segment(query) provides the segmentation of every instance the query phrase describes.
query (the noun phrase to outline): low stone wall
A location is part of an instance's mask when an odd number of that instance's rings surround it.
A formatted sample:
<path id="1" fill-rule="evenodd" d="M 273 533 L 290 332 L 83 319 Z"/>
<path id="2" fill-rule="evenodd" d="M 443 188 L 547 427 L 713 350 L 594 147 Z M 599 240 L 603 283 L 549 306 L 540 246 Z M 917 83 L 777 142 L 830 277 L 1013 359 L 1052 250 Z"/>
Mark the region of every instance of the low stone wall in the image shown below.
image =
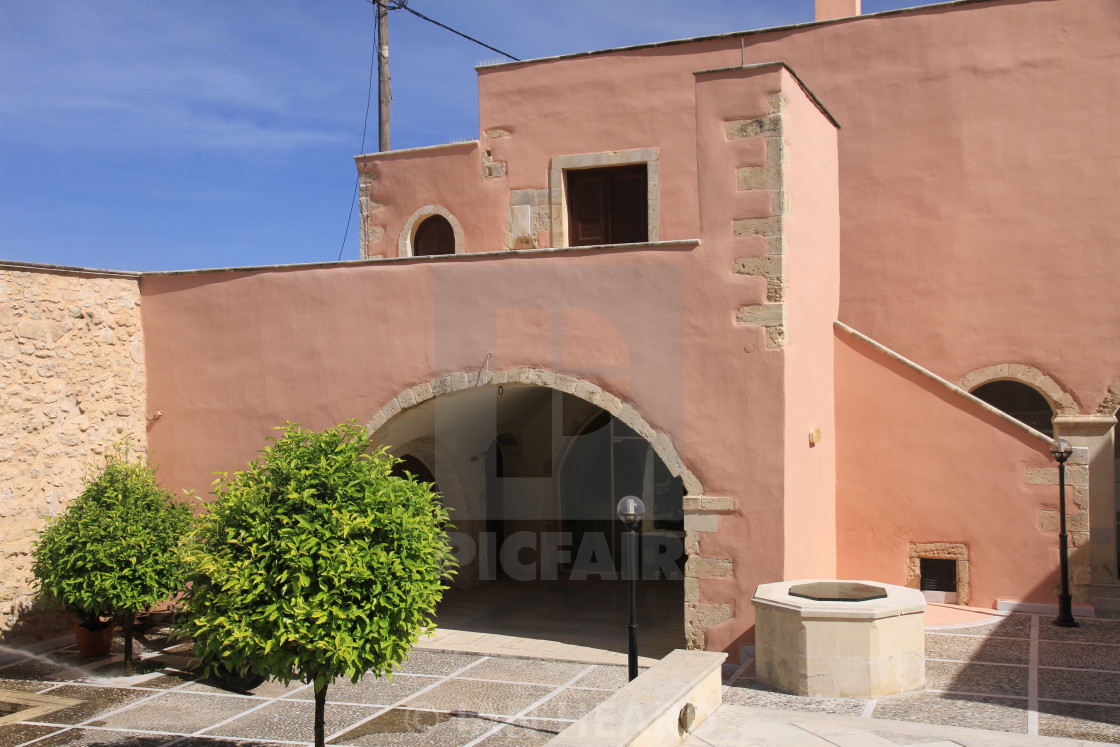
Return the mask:
<path id="1" fill-rule="evenodd" d="M 146 394 L 138 276 L 0 264 L 0 579 L 0 638 L 33 638 L 45 631 L 31 578 L 31 553 L 37 530 L 80 491 L 87 466 L 96 462 L 108 444 L 130 436 L 137 452 L 146 450 Z"/>

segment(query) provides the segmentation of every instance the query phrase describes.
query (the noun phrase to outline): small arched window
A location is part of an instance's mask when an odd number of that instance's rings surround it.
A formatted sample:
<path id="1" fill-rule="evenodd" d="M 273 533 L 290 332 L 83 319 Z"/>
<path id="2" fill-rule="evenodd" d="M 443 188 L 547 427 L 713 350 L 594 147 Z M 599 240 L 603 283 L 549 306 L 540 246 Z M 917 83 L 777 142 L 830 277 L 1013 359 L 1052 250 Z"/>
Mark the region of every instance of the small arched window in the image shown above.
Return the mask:
<path id="1" fill-rule="evenodd" d="M 423 220 L 417 229 L 413 241 L 413 256 L 424 256 L 449 255 L 455 253 L 455 237 L 453 227 L 447 219 L 438 214 L 433 214 Z"/>
<path id="2" fill-rule="evenodd" d="M 1041 393 L 1029 386 L 1020 382 L 1008 380 L 1000 380 L 986 383 L 974 389 L 971 393 L 976 397 L 1033 428 L 1049 436 L 1053 437 L 1053 411 L 1048 401 Z"/>

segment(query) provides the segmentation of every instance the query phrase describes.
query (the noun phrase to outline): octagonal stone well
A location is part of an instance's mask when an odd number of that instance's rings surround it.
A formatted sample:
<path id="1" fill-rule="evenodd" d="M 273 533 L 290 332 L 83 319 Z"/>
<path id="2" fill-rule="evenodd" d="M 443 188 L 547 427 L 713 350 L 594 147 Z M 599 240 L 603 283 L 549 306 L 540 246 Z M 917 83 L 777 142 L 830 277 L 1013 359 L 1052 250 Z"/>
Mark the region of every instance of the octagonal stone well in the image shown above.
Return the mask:
<path id="1" fill-rule="evenodd" d="M 925 687 L 924 657 L 924 627 L 925 599 L 919 590 L 867 581 L 829 581 L 812 579 L 759 585 L 752 600 L 756 613 L 756 669 L 759 682 L 793 694 L 826 697 L 879 697 Z"/>

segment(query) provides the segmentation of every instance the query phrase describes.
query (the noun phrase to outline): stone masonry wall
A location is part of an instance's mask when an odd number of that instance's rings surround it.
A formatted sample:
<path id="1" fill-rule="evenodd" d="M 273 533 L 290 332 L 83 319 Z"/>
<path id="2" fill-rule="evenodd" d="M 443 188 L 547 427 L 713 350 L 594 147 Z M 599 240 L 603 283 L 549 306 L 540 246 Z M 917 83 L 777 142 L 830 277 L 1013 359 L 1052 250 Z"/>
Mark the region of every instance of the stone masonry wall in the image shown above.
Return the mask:
<path id="1" fill-rule="evenodd" d="M 107 445 L 130 435 L 136 451 L 146 450 L 146 395 L 138 277 L 123 274 L 113 275 L 0 266 L 0 527 L 0 637 L 16 636 L 38 627 L 39 612 L 30 572 L 32 543 L 46 518 L 58 514 L 81 489 L 87 465 L 95 464 Z"/>

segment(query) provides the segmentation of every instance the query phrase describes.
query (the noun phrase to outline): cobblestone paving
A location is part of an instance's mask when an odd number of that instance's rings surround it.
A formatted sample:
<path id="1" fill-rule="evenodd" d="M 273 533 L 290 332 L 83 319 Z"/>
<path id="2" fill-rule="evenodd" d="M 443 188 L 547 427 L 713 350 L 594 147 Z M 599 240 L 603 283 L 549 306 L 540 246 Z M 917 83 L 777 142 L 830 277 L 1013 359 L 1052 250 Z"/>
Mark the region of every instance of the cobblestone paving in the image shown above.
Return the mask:
<path id="1" fill-rule="evenodd" d="M 1014 614 L 997 623 L 926 629 L 927 690 L 872 700 L 797 697 L 767 689 L 756 682 L 752 663 L 726 670 L 724 704 L 964 727 L 1120 743 L 1120 620 L 1081 619 L 1079 629 L 1056 628 L 1038 615 Z M 124 678 L 118 645 L 114 656 L 87 663 L 68 645 L 38 657 L 26 653 L 0 655 L 0 747 L 73 747 L 103 745 L 202 747 L 249 747 L 268 744 L 308 745 L 311 741 L 313 693 L 309 685 L 267 682 L 246 693 L 231 692 L 201 678 L 191 669 L 190 646 L 174 645 L 154 634 L 139 640 L 140 674 Z M 626 684 L 625 667 L 502 656 L 416 650 L 392 680 L 371 678 L 357 684 L 336 681 L 328 691 L 327 734 L 332 745 L 407 745 L 411 747 L 540 746 Z"/>
<path id="2" fill-rule="evenodd" d="M 24 653 L 0 656 L 0 747 L 73 747 L 103 745 L 170 747 L 248 747 L 267 744 L 305 745 L 313 742 L 313 691 L 309 685 L 267 682 L 246 693 L 232 692 L 198 677 L 191 667 L 189 647 L 175 646 L 155 633 L 137 642 L 142 659 L 137 676 L 123 677 L 118 639 L 114 656 L 86 663 L 69 645 L 36 657 Z M 528 747 L 544 744 L 626 682 L 624 667 L 531 659 L 416 650 L 391 680 L 370 678 L 355 684 L 343 680 L 329 686 L 326 718 L 328 741 L 334 745 L 407 745 L 411 747 Z"/>
<path id="3" fill-rule="evenodd" d="M 926 629 L 926 690 L 871 700 L 797 697 L 766 688 L 757 682 L 751 662 L 725 680 L 724 703 L 868 717 L 1107 742 L 1120 742 L 1120 620 L 1079 619 L 1079 628 L 1057 628 L 1048 617 L 1014 613 L 998 623 Z"/>

